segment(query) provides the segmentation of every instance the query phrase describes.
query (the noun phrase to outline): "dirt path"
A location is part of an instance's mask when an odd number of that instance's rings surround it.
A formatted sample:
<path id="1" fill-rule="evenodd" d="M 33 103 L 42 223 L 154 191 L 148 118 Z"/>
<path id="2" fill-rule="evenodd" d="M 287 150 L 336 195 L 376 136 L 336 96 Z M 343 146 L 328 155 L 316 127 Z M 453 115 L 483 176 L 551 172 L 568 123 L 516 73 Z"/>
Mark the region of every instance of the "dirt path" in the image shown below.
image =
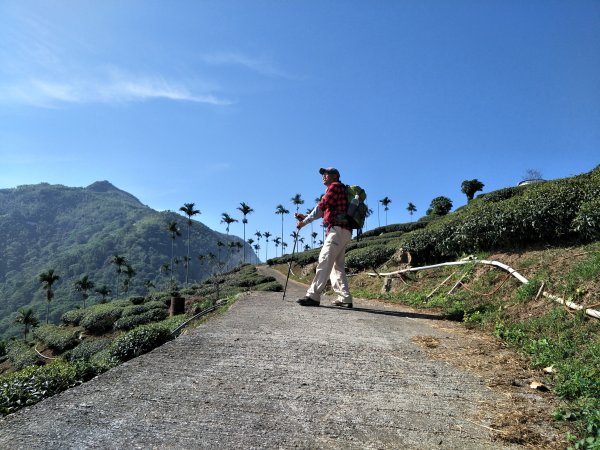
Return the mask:
<path id="1" fill-rule="evenodd" d="M 0 420 L 0 448 L 22 449 L 143 448 L 248 448 L 431 449 L 486 449 L 523 448 L 492 439 L 494 433 L 488 428 L 493 420 L 483 406 L 495 403 L 499 397 L 487 387 L 483 379 L 438 360 L 432 360 L 412 341 L 416 335 L 441 340 L 447 338 L 448 332 L 431 326 L 440 322 L 437 317 L 359 300 L 354 310 L 325 307 L 299 307 L 293 300 L 303 295 L 304 289 L 291 281 L 285 303 L 280 293 L 250 293 L 242 296 L 229 311 L 154 351 L 122 365 L 86 383 Z"/>

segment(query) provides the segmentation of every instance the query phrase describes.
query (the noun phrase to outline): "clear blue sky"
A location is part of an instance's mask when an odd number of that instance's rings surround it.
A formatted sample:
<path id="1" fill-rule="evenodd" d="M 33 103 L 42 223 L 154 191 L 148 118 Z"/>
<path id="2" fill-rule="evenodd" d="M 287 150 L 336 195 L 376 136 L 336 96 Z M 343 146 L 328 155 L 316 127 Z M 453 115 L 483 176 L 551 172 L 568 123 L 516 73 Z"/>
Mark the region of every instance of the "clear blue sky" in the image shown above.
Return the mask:
<path id="1" fill-rule="evenodd" d="M 363 185 L 374 213 L 368 227 L 377 226 L 377 199 L 391 198 L 388 223 L 408 222 L 407 202 L 417 205 L 416 218 L 424 214 L 434 196 L 445 195 L 458 207 L 466 202 L 460 188 L 462 180 L 477 178 L 485 184 L 484 192 L 517 184 L 529 168 L 541 172 L 547 180 L 589 171 L 600 163 L 600 1 L 457 0 L 317 1 L 74 0 L 64 1 L 0 0 L 0 189 L 42 182 L 82 187 L 106 179 L 156 210 L 175 210 L 192 201 L 203 213 L 197 219 L 222 232 L 221 212 L 242 219 L 236 208 L 244 201 L 256 211 L 249 216 L 247 236 L 258 230 L 280 235 L 281 221 L 274 213 L 278 203 L 294 210 L 290 198 L 299 192 L 305 200 L 305 211 L 323 191 L 318 167 L 338 166 L 344 182 Z M 286 237 L 293 229 L 291 214 L 284 217 Z M 231 233 L 242 236 L 242 222 L 231 225 Z"/>

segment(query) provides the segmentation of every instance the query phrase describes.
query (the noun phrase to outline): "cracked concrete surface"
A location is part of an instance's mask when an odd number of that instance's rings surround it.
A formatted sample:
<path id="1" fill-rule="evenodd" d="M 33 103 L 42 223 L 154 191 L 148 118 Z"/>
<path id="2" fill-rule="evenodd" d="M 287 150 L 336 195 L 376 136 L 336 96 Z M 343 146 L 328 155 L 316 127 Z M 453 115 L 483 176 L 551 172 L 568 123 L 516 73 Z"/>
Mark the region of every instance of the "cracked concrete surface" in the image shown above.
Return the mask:
<path id="1" fill-rule="evenodd" d="M 430 360 L 410 339 L 418 334 L 442 338 L 444 333 L 429 326 L 439 318 L 376 303 L 358 300 L 354 310 L 329 307 L 301 307 L 293 301 L 304 294 L 304 287 L 291 282 L 284 302 L 281 293 L 249 293 L 242 295 L 229 311 L 151 352 L 113 369 L 91 381 L 0 420 L 0 448 L 22 449 L 147 448 L 190 449 L 203 448 L 398 449 L 487 449 L 520 448 L 493 439 L 480 406 L 494 400 L 494 394 L 480 379 L 440 361 Z"/>

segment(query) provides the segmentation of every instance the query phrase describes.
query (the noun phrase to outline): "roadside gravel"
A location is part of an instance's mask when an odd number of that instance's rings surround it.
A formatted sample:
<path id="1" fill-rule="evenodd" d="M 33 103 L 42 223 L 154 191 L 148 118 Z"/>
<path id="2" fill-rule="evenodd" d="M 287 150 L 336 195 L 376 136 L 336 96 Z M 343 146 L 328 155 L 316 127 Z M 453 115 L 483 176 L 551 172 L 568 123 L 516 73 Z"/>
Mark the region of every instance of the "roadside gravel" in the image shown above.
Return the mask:
<path id="1" fill-rule="evenodd" d="M 147 448 L 190 449 L 203 448 L 398 449 L 498 449 L 523 447 L 497 440 L 489 427 L 493 420 L 483 406 L 495 402 L 497 395 L 477 376 L 438 360 L 431 360 L 411 339 L 418 335 L 443 340 L 447 335 L 443 328 L 431 326 L 440 322 L 438 317 L 371 302 L 358 300 L 354 310 L 329 307 L 301 307 L 293 301 L 304 294 L 304 287 L 290 281 L 285 302 L 281 293 L 249 293 L 242 295 L 230 310 L 157 349 L 111 370 L 89 382 L 0 420 L 0 448 L 21 449 L 114 449 Z"/>

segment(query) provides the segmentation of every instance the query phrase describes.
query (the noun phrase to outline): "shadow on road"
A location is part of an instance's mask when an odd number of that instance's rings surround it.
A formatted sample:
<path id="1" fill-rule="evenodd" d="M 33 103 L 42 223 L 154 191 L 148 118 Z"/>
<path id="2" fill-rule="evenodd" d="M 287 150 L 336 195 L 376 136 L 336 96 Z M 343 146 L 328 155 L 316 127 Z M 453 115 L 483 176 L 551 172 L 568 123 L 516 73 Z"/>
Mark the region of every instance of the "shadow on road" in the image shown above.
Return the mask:
<path id="1" fill-rule="evenodd" d="M 361 312 L 365 313 L 389 316 L 406 318 L 410 318 L 432 320 L 447 320 L 447 318 L 439 314 L 423 313 L 404 311 L 396 311 L 373 309 L 353 306 L 353 308 L 330 306 L 321 304 L 318 308 L 325 308 L 329 309 L 342 310 L 350 312 Z M 316 308 L 309 306 L 301 306 L 304 308 Z M 295 303 L 295 301 L 285 300 L 286 302 Z"/>
<path id="2" fill-rule="evenodd" d="M 349 308 L 332 306 L 321 306 L 321 307 L 333 309 L 341 309 L 352 312 L 365 312 L 365 313 L 399 317 L 410 318 L 414 318 L 432 320 L 445 320 L 445 318 L 441 315 L 421 313 L 402 311 L 394 311 L 371 309 L 368 308 L 354 307 L 350 309 Z"/>

